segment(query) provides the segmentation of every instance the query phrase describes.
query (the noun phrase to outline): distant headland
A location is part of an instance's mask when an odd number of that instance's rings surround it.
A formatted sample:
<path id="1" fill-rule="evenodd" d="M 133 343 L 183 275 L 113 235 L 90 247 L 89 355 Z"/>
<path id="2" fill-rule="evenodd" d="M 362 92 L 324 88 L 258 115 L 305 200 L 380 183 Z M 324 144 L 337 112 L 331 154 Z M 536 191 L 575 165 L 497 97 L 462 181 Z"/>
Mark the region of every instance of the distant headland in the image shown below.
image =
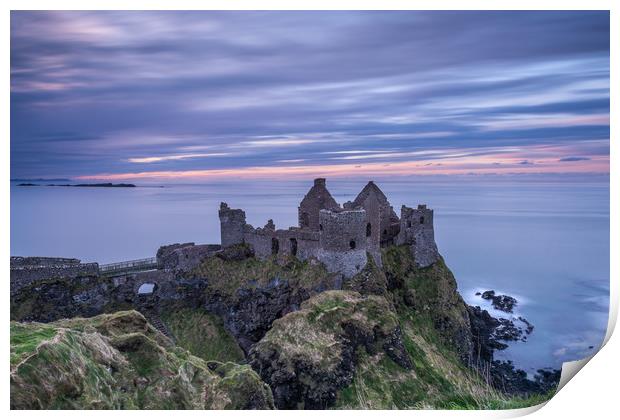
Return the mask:
<path id="1" fill-rule="evenodd" d="M 104 183 L 82 184 L 38 184 L 28 182 L 30 183 L 21 183 L 16 186 L 22 187 L 43 186 L 66 187 L 94 187 L 115 188 L 133 188 L 137 186 L 135 184 L 123 183 L 116 184 L 110 183 Z"/>

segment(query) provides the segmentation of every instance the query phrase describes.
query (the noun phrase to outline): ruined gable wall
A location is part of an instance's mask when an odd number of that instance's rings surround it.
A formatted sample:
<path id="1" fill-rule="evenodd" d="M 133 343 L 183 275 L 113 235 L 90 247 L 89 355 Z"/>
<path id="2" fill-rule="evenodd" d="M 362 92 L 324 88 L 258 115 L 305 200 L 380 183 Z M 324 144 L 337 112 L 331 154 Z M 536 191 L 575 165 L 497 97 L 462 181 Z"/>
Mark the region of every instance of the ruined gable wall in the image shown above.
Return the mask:
<path id="1" fill-rule="evenodd" d="M 340 211 L 341 209 L 337 202 L 333 198 L 327 189 L 324 178 L 318 178 L 314 180 L 314 185 L 305 196 L 302 200 L 298 209 L 299 227 L 305 229 L 309 229 L 317 232 L 319 228 L 319 214 L 320 210 L 325 209 L 335 211 Z"/>
<path id="2" fill-rule="evenodd" d="M 371 224 L 373 233 L 372 236 L 373 240 L 369 245 L 373 248 L 375 247 L 374 238 L 375 240 L 374 230 L 378 235 L 376 248 L 392 245 L 398 233 L 400 225 L 399 219 L 385 195 L 377 185 L 371 180 L 363 189 L 352 203 L 347 203 L 349 208 L 363 208 L 367 211 L 368 219 Z"/>
<path id="3" fill-rule="evenodd" d="M 400 231 L 397 238 L 397 245 L 401 245 L 405 244 L 409 245 L 416 264 L 421 267 L 428 267 L 439 259 L 439 254 L 434 236 L 433 209 L 427 209 L 425 205 L 418 205 L 417 209 L 402 206 L 401 210 Z"/>

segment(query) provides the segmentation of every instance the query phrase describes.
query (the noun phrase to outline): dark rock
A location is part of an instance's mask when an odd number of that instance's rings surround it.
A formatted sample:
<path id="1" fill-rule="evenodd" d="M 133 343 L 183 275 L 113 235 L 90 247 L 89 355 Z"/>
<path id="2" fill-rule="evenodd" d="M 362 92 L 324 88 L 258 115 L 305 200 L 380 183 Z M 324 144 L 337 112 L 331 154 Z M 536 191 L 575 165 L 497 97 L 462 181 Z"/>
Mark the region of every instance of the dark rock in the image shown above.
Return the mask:
<path id="1" fill-rule="evenodd" d="M 555 369 L 539 369 L 533 380 L 528 379 L 525 371 L 515 368 L 512 361 L 493 361 L 490 367 L 491 379 L 491 383 L 497 389 L 509 395 L 515 395 L 523 397 L 527 397 L 537 394 L 543 394 L 556 389 L 558 385 L 561 374 L 561 370 Z"/>
<path id="2" fill-rule="evenodd" d="M 236 295 L 231 298 L 214 290 L 208 289 L 207 291 L 204 305 L 205 309 L 221 317 L 227 330 L 234 336 L 243 350 L 247 353 L 252 345 L 261 339 L 270 328 L 273 321 L 292 311 L 296 310 L 302 302 L 310 297 L 309 292 L 304 289 L 294 289 L 287 280 L 276 278 L 264 287 L 241 288 L 236 291 Z"/>
<path id="3" fill-rule="evenodd" d="M 506 295 L 496 295 L 494 290 L 490 290 L 482 293 L 481 297 L 486 300 L 491 300 L 494 308 L 501 311 L 505 312 L 512 313 L 514 308 L 518 303 L 516 299 L 510 296 Z"/>
<path id="4" fill-rule="evenodd" d="M 468 310 L 474 346 L 474 351 L 471 364 L 476 367 L 485 366 L 493 360 L 493 355 L 495 350 L 502 350 L 508 347 L 507 345 L 498 341 L 493 335 L 495 330 L 500 324 L 498 320 L 490 315 L 487 310 L 483 310 L 478 306 L 468 306 Z"/>

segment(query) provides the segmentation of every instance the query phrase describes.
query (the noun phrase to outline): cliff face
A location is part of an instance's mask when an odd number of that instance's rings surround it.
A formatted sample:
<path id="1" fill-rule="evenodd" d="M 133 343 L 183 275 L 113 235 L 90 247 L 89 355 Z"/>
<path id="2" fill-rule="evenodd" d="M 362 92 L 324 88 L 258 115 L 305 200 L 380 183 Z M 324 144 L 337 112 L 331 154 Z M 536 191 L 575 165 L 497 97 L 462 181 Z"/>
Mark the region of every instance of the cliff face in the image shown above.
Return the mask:
<path id="1" fill-rule="evenodd" d="M 371 355 L 385 355 L 404 370 L 410 370 L 413 364 L 403 344 L 398 320 L 386 299 L 379 296 L 362 297 L 358 292 L 330 291 L 322 293 L 303 303 L 301 309 L 275 321 L 270 331 L 252 349 L 249 356 L 251 365 L 272 388 L 277 408 L 327 408 L 335 403 L 337 391 L 353 382 L 358 349 Z"/>
<path id="2" fill-rule="evenodd" d="M 384 267 L 389 289 L 399 312 L 414 318 L 418 324 L 430 326 L 434 329 L 447 345 L 451 347 L 459 356 L 462 362 L 469 366 L 473 360 L 475 351 L 469 315 L 468 307 L 457 290 L 456 280 L 442 258 L 427 268 L 420 268 L 415 264 L 407 246 L 388 248 L 384 254 Z"/>
<path id="3" fill-rule="evenodd" d="M 244 247 L 231 248 L 221 255 L 209 256 L 188 273 L 160 273 L 155 294 L 151 301 L 136 297 L 135 286 L 145 280 L 80 278 L 71 281 L 54 279 L 37 282 L 11 300 L 11 319 L 43 321 L 114 311 L 128 307 L 146 308 L 146 314 L 157 311 L 175 343 L 154 329 L 139 312 L 123 312 L 86 319 L 77 318 L 42 324 L 11 323 L 11 405 L 16 408 L 361 408 L 506 408 L 534 402 L 503 397 L 474 368 L 490 363 L 496 343 L 488 339 L 490 322 L 483 313 L 468 307 L 457 291 L 456 280 L 441 258 L 426 268 L 419 267 L 406 244 L 382 249 L 382 268 L 370 259 L 366 267 L 350 279 L 329 272 L 316 260 L 299 261 L 294 258 L 258 260 Z"/>

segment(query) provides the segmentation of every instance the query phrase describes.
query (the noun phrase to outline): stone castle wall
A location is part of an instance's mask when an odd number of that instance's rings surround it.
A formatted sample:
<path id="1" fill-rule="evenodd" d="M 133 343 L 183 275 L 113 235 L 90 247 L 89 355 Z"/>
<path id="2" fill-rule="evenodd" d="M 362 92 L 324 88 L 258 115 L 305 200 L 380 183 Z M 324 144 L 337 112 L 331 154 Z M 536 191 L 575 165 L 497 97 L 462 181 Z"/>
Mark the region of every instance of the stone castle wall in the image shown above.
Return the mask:
<path id="1" fill-rule="evenodd" d="M 221 228 L 221 243 L 222 247 L 226 247 L 243 242 L 244 227 L 246 223 L 246 216 L 244 211 L 239 209 L 230 209 L 226 203 L 221 203 L 219 213 Z"/>
<path id="2" fill-rule="evenodd" d="M 318 178 L 299 206 L 299 227 L 293 227 L 286 230 L 277 229 L 271 220 L 262 228 L 256 228 L 246 223 L 245 212 L 239 209 L 232 209 L 225 203 L 221 204 L 219 213 L 221 223 L 222 247 L 244 243 L 252 247 L 256 256 L 263 259 L 291 255 L 303 260 L 315 258 L 326 264 L 329 271 L 341 273 L 349 277 L 360 271 L 367 262 L 367 255 L 371 256 L 377 265 L 381 267 L 381 248 L 392 245 L 409 245 L 416 262 L 420 267 L 426 267 L 434 263 L 439 257 L 434 237 L 433 220 L 433 211 L 420 204 L 417 209 L 402 206 L 400 219 L 396 214 L 383 192 L 370 180 L 354 201 L 345 203 L 343 207 L 339 206 L 326 188 L 324 178 Z"/>
<path id="3" fill-rule="evenodd" d="M 346 277 L 351 277 L 363 269 L 367 262 L 367 251 L 366 228 L 367 222 L 365 209 L 358 210 L 348 210 L 340 212 L 334 212 L 327 210 L 321 210 L 319 218 L 319 250 L 318 259 L 326 265 L 328 271 L 341 273 Z"/>
<path id="4" fill-rule="evenodd" d="M 417 265 L 421 267 L 428 267 L 439 259 L 439 253 L 435 242 L 434 235 L 433 210 L 426 208 L 426 205 L 418 205 L 417 209 L 410 208 L 406 206 L 401 207 L 400 230 L 396 242 L 399 246 L 406 244 L 410 246 L 412 254 Z"/>
<path id="5" fill-rule="evenodd" d="M 244 230 L 244 242 L 248 244 L 253 248 L 255 255 L 259 258 L 264 259 L 274 256 L 280 257 L 290 255 L 294 256 L 303 261 L 313 257 L 318 258 L 319 237 L 318 232 L 314 232 L 297 228 L 290 228 L 286 230 L 271 228 L 260 228 L 256 229 L 251 226 L 246 224 Z"/>
<path id="6" fill-rule="evenodd" d="M 251 246 L 256 257 L 263 259 L 273 257 L 293 256 L 303 261 L 311 258 L 315 258 L 325 263 L 328 269 L 333 272 L 339 272 L 348 277 L 353 275 L 361 270 L 367 262 L 366 222 L 365 209 L 358 210 L 334 212 L 327 210 L 320 210 L 318 229 L 316 231 L 293 227 L 285 230 L 281 229 L 276 229 L 271 220 L 262 228 L 255 228 L 245 222 L 245 214 L 242 210 L 230 209 L 226 203 L 222 203 L 220 207 L 221 227 L 228 232 L 222 232 L 222 238 L 234 238 L 235 243 L 227 242 L 231 245 L 245 243 Z M 235 223 L 230 223 L 230 213 L 244 216 L 240 219 L 235 219 Z"/>
<path id="7" fill-rule="evenodd" d="M 10 288 L 12 296 L 17 291 L 36 281 L 56 278 L 60 279 L 73 278 L 85 276 L 99 276 L 99 265 L 96 263 L 81 263 L 79 259 L 59 258 L 31 257 L 11 257 L 10 276 Z"/>
<path id="8" fill-rule="evenodd" d="M 27 266 L 27 267 L 40 266 L 73 266 L 81 264 L 81 260 L 74 258 L 45 257 L 30 257 L 12 256 L 10 259 L 10 267 L 15 268 Z"/>

